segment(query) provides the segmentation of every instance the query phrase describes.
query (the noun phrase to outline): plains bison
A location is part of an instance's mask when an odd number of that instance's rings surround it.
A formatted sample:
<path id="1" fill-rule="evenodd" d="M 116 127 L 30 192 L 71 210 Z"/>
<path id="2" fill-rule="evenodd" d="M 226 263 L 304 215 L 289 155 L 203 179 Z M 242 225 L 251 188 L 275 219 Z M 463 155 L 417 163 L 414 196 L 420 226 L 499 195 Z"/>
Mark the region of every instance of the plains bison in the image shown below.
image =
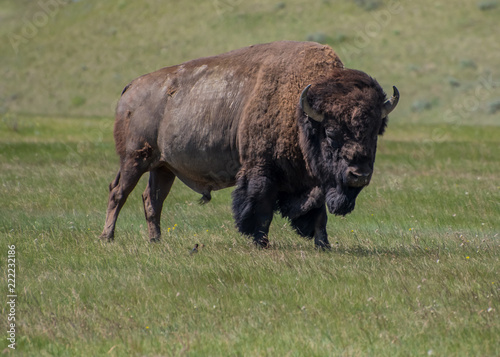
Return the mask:
<path id="1" fill-rule="evenodd" d="M 120 169 L 111 184 L 105 226 L 100 238 L 112 241 L 118 215 L 128 196 L 144 173 L 150 171 L 149 182 L 143 196 L 144 208 L 150 239 L 154 241 L 160 238 L 160 219 L 163 203 L 176 177 L 202 196 L 202 202 L 209 202 L 212 191 L 236 185 L 233 195 L 233 211 L 236 225 L 240 232 L 253 237 L 254 243 L 265 248 L 268 244 L 268 231 L 275 211 L 289 219 L 293 228 L 302 236 L 314 238 L 316 247 L 329 248 L 326 228 L 327 218 L 325 203 L 331 213 L 344 216 L 354 209 L 356 197 L 372 178 L 378 137 L 386 129 L 388 115 L 397 105 L 399 94 L 395 86 L 393 95 L 389 100 L 377 81 L 363 72 L 346 68 L 330 47 L 310 42 L 290 42 L 286 41 L 251 46 L 215 56 L 197 59 L 141 76 L 126 86 L 117 105 L 114 132 L 117 153 L 120 157 Z"/>

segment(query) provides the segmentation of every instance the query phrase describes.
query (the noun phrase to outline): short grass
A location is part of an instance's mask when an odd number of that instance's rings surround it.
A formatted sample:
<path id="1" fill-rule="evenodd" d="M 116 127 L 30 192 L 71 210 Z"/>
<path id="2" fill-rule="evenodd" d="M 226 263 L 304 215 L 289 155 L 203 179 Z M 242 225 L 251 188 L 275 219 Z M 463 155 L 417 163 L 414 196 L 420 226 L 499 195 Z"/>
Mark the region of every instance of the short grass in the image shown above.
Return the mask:
<path id="1" fill-rule="evenodd" d="M 146 185 L 143 179 L 129 199 L 119 218 L 115 243 L 105 244 L 97 240 L 104 220 L 108 184 L 113 177 L 118 164 L 111 139 L 112 118 L 65 118 L 18 116 L 15 121 L 0 122 L 0 226 L 2 263 L 9 243 L 17 246 L 17 353 L 29 356 L 142 356 L 146 355 L 233 356 L 319 356 L 334 355 L 357 356 L 405 356 L 412 355 L 499 356 L 500 314 L 500 206 L 500 128 L 492 127 L 421 125 L 408 126 L 393 122 L 379 145 L 374 181 L 359 197 L 356 210 L 346 218 L 330 217 L 328 231 L 334 249 L 330 252 L 315 251 L 312 242 L 295 235 L 283 219 L 276 217 L 271 230 L 271 248 L 260 251 L 234 230 L 230 207 L 230 189 L 216 192 L 210 205 L 197 205 L 198 196 L 177 181 L 164 207 L 164 238 L 159 244 L 148 244 L 140 194 Z M 7 305 L 2 303 L 0 327 L 5 332 Z M 196 255 L 188 254 L 195 243 L 205 244 Z M 7 340 L 1 339 L 0 350 L 7 351 Z M 6 274 L 1 273 L 0 284 L 6 286 Z"/>

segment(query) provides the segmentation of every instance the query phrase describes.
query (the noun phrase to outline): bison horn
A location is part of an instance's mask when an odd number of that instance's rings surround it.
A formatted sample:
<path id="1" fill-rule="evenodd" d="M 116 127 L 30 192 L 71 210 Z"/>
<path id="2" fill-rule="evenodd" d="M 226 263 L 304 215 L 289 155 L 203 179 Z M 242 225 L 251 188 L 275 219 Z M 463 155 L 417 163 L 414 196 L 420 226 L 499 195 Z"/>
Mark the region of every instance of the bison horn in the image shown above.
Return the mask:
<path id="1" fill-rule="evenodd" d="M 394 110 L 398 103 L 400 95 L 398 90 L 394 85 L 393 87 L 393 92 L 394 90 L 393 96 L 384 103 L 382 110 L 382 117 L 384 118 L 386 117 Z"/>
<path id="2" fill-rule="evenodd" d="M 300 99 L 300 107 L 303 112 L 309 117 L 314 120 L 318 122 L 322 122 L 324 118 L 325 117 L 321 114 L 313 110 L 309 104 L 307 100 L 307 95 L 309 88 L 310 90 L 311 85 L 308 85 L 302 92 Z"/>

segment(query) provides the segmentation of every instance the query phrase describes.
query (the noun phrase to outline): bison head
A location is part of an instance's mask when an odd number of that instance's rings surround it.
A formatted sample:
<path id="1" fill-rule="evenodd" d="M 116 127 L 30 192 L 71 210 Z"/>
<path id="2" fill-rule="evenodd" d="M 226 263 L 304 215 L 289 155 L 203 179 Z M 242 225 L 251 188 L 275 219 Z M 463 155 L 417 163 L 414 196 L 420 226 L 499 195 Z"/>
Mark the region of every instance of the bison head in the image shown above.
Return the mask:
<path id="1" fill-rule="evenodd" d="M 374 79 L 362 72 L 348 69 L 339 69 L 334 74 L 308 86 L 303 90 L 299 104 L 299 119 L 300 145 L 310 174 L 320 182 L 325 194 L 327 206 L 331 214 L 346 215 L 354 209 L 356 197 L 364 187 L 369 184 L 373 172 L 378 136 L 382 135 L 387 125 L 387 116 L 396 106 L 399 99 L 399 94 L 395 86 L 393 95 L 389 100 L 380 86 Z"/>

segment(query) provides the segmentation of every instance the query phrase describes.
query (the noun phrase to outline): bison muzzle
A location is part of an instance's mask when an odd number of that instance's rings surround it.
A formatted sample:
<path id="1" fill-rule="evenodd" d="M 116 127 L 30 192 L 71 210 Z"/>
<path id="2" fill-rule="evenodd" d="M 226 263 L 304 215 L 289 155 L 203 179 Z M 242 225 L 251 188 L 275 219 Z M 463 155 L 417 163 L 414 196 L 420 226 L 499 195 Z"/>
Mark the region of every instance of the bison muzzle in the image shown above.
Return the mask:
<path id="1" fill-rule="evenodd" d="M 378 138 L 386 128 L 389 114 L 397 105 L 400 96 L 395 86 L 393 96 L 388 99 L 378 83 L 364 72 L 344 68 L 342 62 L 330 47 L 310 42 L 276 42 L 247 47 L 216 56 L 197 59 L 175 66 L 164 68 L 136 79 L 126 86 L 117 106 L 114 133 L 117 152 L 120 158 L 120 169 L 111 184 L 105 226 L 100 238 L 112 241 L 118 215 L 128 196 L 144 173 L 150 171 L 149 183 L 143 195 L 144 209 L 151 241 L 160 239 L 160 219 L 163 203 L 176 177 L 202 196 L 202 202 L 211 201 L 211 191 L 236 185 L 233 195 L 233 211 L 236 225 L 241 233 L 251 236 L 258 246 L 267 247 L 269 226 L 276 211 L 289 219 L 292 226 L 300 235 L 314 239 L 316 247 L 329 248 L 326 229 L 327 210 L 336 215 L 346 215 L 354 209 L 356 197 L 371 180 Z"/>

